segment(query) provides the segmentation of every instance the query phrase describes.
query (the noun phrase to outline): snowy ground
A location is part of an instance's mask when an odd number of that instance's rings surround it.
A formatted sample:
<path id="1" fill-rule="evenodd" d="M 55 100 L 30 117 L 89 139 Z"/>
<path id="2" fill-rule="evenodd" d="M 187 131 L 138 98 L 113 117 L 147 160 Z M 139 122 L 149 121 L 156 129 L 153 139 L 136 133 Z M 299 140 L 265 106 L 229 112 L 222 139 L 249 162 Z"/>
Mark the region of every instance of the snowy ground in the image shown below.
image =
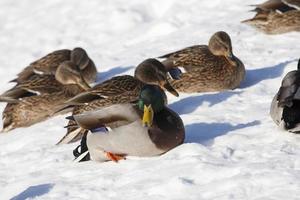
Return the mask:
<path id="1" fill-rule="evenodd" d="M 11 87 L 8 83 L 25 66 L 36 59 L 54 50 L 63 48 L 84 47 L 97 65 L 102 80 L 120 74 L 133 74 L 134 66 L 148 57 L 154 57 L 194 44 L 206 44 L 213 33 L 219 30 L 227 31 L 232 38 L 234 52 L 244 63 L 247 69 L 246 79 L 238 90 L 220 93 L 196 94 L 182 94 L 177 98 L 170 96 L 170 106 L 181 115 L 186 127 L 186 140 L 184 144 L 160 157 L 148 158 L 140 158 L 132 157 L 117 164 L 110 162 L 102 164 L 93 162 L 73 163 L 72 151 L 77 144 L 56 146 L 55 144 L 65 133 L 63 127 L 66 123 L 63 115 L 25 129 L 19 129 L 7 134 L 0 135 L 0 199 L 12 199 L 17 200 L 29 198 L 50 199 L 169 199 L 258 199 L 265 200 L 300 199 L 300 136 L 280 131 L 271 120 L 268 114 L 271 100 L 277 90 L 284 75 L 289 71 L 296 68 L 297 63 L 296 59 L 300 56 L 299 33 L 293 33 L 277 36 L 264 35 L 239 22 L 253 15 L 247 5 L 257 3 L 262 1 L 216 0 L 166 0 L 162 1 L 150 0 L 91 0 L 87 1 L 73 0 L 60 1 L 32 0 L 0 0 L 0 64 L 1 92 Z M 5 107 L 1 103 L 0 110 Z"/>

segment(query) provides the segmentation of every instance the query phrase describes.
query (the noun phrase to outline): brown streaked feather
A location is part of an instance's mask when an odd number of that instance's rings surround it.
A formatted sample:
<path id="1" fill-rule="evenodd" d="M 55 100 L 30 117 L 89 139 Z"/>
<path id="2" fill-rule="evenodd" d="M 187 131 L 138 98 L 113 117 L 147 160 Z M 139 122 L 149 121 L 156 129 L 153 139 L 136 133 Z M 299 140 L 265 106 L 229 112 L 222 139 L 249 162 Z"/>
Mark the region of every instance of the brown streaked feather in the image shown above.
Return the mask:
<path id="1" fill-rule="evenodd" d="M 1 97 L 8 97 L 13 99 L 17 99 L 21 98 L 35 95 L 43 93 L 51 93 L 58 92 L 63 90 L 63 87 L 60 83 L 56 81 L 55 77 L 50 75 L 40 75 L 34 74 L 28 79 L 16 85 L 16 86 L 2 94 Z"/>
<path id="2" fill-rule="evenodd" d="M 187 72 L 181 74 L 180 79 L 176 80 L 170 80 L 171 85 L 177 90 L 181 92 L 185 92 L 189 93 L 196 92 L 207 92 L 220 91 L 237 88 L 240 83 L 243 80 L 245 71 L 243 63 L 239 59 L 235 57 L 236 64 L 229 63 L 225 57 L 221 56 L 216 56 L 212 54 L 207 45 L 197 45 L 169 54 L 169 57 L 165 60 L 173 62 L 174 66 L 179 67 L 183 67 Z"/>
<path id="3" fill-rule="evenodd" d="M 132 76 L 128 75 L 125 75 L 121 76 L 117 76 L 110 79 L 104 82 L 93 87 L 90 91 L 93 94 L 97 94 L 105 97 L 109 96 L 113 96 L 118 95 L 122 93 L 136 89 L 137 86 L 141 84 L 141 81 L 138 80 Z"/>
<path id="4" fill-rule="evenodd" d="M 19 76 L 14 80 L 19 83 L 24 81 L 28 79 L 31 75 L 35 74 L 35 70 L 44 74 L 54 74 L 59 64 L 65 61 L 70 59 L 70 55 L 71 51 L 66 49 L 62 49 L 64 50 L 58 50 L 51 53 L 32 63 L 27 67 L 20 73 L 16 76 Z"/>
<path id="5" fill-rule="evenodd" d="M 257 13 L 253 18 L 242 21 L 242 22 L 252 26 L 258 30 L 263 32 L 267 34 L 280 34 L 289 32 L 294 31 L 300 31 L 300 0 L 271 0 L 261 4 L 257 5 L 255 10 Z"/>
<path id="6" fill-rule="evenodd" d="M 280 0 L 269 0 L 261 4 L 256 5 L 254 5 L 258 8 L 265 11 L 278 10 L 286 9 L 284 8 L 288 6 L 285 4 Z"/>
<path id="7" fill-rule="evenodd" d="M 59 92 L 50 94 L 43 94 L 35 96 L 26 97 L 22 99 L 22 101 L 15 103 L 8 103 L 5 108 L 3 112 L 3 121 L 4 119 L 3 127 L 3 131 L 6 132 L 14 129 L 20 127 L 27 127 L 39 122 L 43 121 L 54 115 L 55 111 L 61 109 L 64 101 L 65 101 L 70 97 L 63 92 Z"/>

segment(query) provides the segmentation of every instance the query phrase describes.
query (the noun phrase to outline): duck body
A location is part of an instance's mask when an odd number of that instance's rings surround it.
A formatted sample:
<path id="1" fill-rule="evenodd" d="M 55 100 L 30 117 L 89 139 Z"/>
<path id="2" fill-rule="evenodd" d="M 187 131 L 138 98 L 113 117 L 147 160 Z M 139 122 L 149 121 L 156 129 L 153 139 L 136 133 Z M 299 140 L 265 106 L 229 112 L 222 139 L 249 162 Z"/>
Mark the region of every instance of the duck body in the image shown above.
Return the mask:
<path id="1" fill-rule="evenodd" d="M 245 69 L 243 63 L 231 53 L 231 42 L 229 36 L 224 32 L 217 32 L 212 37 L 213 42 L 210 41 L 212 47 L 205 45 L 196 45 L 159 57 L 165 59 L 163 63 L 167 68 L 182 67 L 184 68 L 186 72 L 181 74 L 179 79 L 174 79 L 170 81 L 176 90 L 187 93 L 202 92 L 211 92 L 229 90 L 237 88 L 239 86 L 245 75 Z M 214 47 L 216 52 L 216 53 L 211 52 Z M 221 43 L 215 45 L 213 43 Z"/>
<path id="2" fill-rule="evenodd" d="M 266 2 L 258 5 L 257 4 L 254 10 L 257 13 L 252 19 L 244 20 L 243 23 L 253 26 L 254 28 L 267 34 L 280 34 L 289 32 L 294 31 L 300 31 L 300 0 L 270 0 Z"/>
<path id="3" fill-rule="evenodd" d="M 96 85 L 88 91 L 76 96 L 70 100 L 68 104 L 73 108 L 72 115 L 77 115 L 88 111 L 92 111 L 101 108 L 115 104 L 132 102 L 136 100 L 141 89 L 145 84 L 132 76 L 128 75 L 114 77 L 100 84 Z M 78 127 L 74 121 L 69 121 L 67 127 L 67 132 L 65 136 L 57 143 L 59 144 L 70 143 L 75 142 L 81 139 L 83 135 L 87 134 L 87 130 Z"/>
<path id="4" fill-rule="evenodd" d="M 97 71 L 96 67 L 94 63 L 88 56 L 86 52 L 83 48 L 78 47 L 71 50 L 67 49 L 57 50 L 33 62 L 28 66 L 21 72 L 19 73 L 17 78 L 12 81 L 13 82 L 21 83 L 27 80 L 32 76 L 37 74 L 44 75 L 55 75 L 57 69 L 60 64 L 66 61 L 69 61 L 79 66 L 81 70 L 81 74 L 87 83 L 93 83 L 96 81 Z"/>
<path id="5" fill-rule="evenodd" d="M 88 150 L 92 159 L 101 162 L 111 160 L 107 157 L 106 152 L 112 153 L 116 155 L 137 156 L 155 156 L 160 155 L 183 143 L 185 132 L 183 123 L 181 119 L 176 113 L 165 106 L 157 112 L 155 112 L 151 126 L 145 127 L 142 122 L 143 120 L 143 112 L 135 105 L 126 103 L 124 104 L 117 104 L 105 107 L 95 111 L 86 112 L 78 115 L 74 115 L 74 118 L 77 124 L 83 128 L 91 131 L 87 136 L 87 144 Z M 110 127 L 110 131 L 94 131 L 103 126 Z"/>
<path id="6" fill-rule="evenodd" d="M 65 105 L 63 103 L 73 97 L 77 94 L 84 91 L 83 89 L 75 85 L 70 85 L 63 87 L 59 84 L 57 84 L 58 87 L 50 92 L 40 92 L 36 90 L 28 93 L 23 93 L 23 96 L 19 96 L 20 100 L 14 103 L 8 103 L 4 109 L 2 116 L 3 122 L 3 132 L 7 132 L 16 128 L 23 127 L 28 127 L 34 124 L 44 121 L 53 116 L 65 113 L 71 110 L 64 110 L 64 112 L 55 113 L 59 110 Z M 50 76 L 46 77 L 44 75 L 43 79 L 49 78 L 51 80 L 54 78 Z M 51 82 L 52 83 L 56 83 L 55 81 Z M 53 84 L 54 88 L 56 84 Z M 45 86 L 49 87 L 50 85 Z M 43 90 L 44 88 L 40 89 Z"/>
<path id="7" fill-rule="evenodd" d="M 65 54 L 69 50 L 59 50 L 47 55 L 23 70 L 14 81 L 17 83 L 13 88 L 0 95 L 0 101 L 7 103 L 2 115 L 3 123 L 3 128 L 2 132 L 7 132 L 16 128 L 23 127 L 27 127 L 39 122 L 43 121 L 54 115 L 67 112 L 67 110 L 61 112 L 57 112 L 64 107 L 63 103 L 78 94 L 84 91 L 89 87 L 86 80 L 92 81 L 92 79 L 96 78 L 96 74 L 93 69 L 89 71 L 93 73 L 92 77 L 89 73 L 81 73 L 80 66 L 73 61 L 67 60 Z M 92 63 L 83 49 L 77 48 L 70 52 L 76 52 L 76 55 L 81 55 L 77 62 L 81 60 L 88 60 L 88 63 Z"/>
<path id="8" fill-rule="evenodd" d="M 89 90 L 70 99 L 67 103 L 70 107 L 73 107 L 73 116 L 84 112 L 89 111 L 100 109 L 104 107 L 116 104 L 125 103 L 129 103 L 137 100 L 142 87 L 147 83 L 156 85 L 160 85 L 170 91 L 175 95 L 179 95 L 172 87 L 169 83 L 167 79 L 166 70 L 162 64 L 155 59 L 147 59 L 137 66 L 135 72 L 135 76 L 126 75 L 114 77 L 102 83 L 96 85 Z M 88 131 L 80 127 L 77 127 L 75 122 L 71 120 L 67 126 L 67 133 L 58 143 L 58 144 L 75 142 L 82 138 Z M 166 102 L 166 95 L 165 100 Z"/>
<path id="9" fill-rule="evenodd" d="M 270 113 L 271 117 L 276 124 L 283 129 L 292 132 L 296 133 L 300 133 L 300 70 L 299 72 L 300 64 L 300 59 L 298 65 L 298 70 L 291 71 L 286 75 L 282 81 L 282 84 L 278 92 L 274 97 L 271 104 Z"/>

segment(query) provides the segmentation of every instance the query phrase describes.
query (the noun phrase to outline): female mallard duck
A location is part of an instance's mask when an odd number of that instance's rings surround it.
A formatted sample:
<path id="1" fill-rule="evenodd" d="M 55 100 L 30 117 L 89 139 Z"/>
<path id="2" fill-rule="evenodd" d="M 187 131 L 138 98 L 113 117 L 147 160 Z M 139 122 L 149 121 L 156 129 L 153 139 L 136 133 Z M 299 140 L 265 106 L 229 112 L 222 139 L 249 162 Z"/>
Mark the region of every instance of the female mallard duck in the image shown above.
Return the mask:
<path id="1" fill-rule="evenodd" d="M 300 58 L 298 64 L 298 69 L 290 72 L 286 75 L 282 81 L 281 87 L 278 92 L 273 99 L 270 110 L 270 114 L 273 120 L 277 125 L 286 130 L 296 133 L 300 133 Z"/>
<path id="2" fill-rule="evenodd" d="M 18 78 L 14 80 L 18 84 L 0 96 L 0 101 L 8 103 L 3 112 L 3 128 L 2 132 L 7 132 L 13 129 L 21 127 L 27 127 L 47 119 L 53 115 L 65 105 L 63 103 L 76 95 L 90 88 L 87 82 L 91 82 L 94 77 L 96 77 L 96 72 L 90 73 L 94 70 L 89 70 L 89 73 L 85 72 L 86 68 L 80 68 L 80 65 L 84 62 L 81 60 L 90 60 L 87 56 L 84 50 L 82 51 L 78 48 L 72 51 L 73 61 L 63 60 L 62 55 L 57 51 L 44 57 L 28 67 L 24 71 L 19 74 Z M 56 67 L 54 76 L 46 70 Z M 89 68 L 94 68 L 92 61 L 87 61 L 89 64 Z M 42 74 L 37 73 L 36 69 L 43 70 L 46 72 Z M 58 62 L 60 59 L 61 63 Z"/>
<path id="3" fill-rule="evenodd" d="M 108 80 L 95 86 L 87 91 L 76 96 L 68 101 L 67 103 L 70 107 L 74 107 L 73 115 L 79 114 L 85 111 L 89 111 L 98 109 L 107 106 L 115 104 L 124 103 L 129 103 L 133 101 L 137 100 L 142 87 L 147 84 L 157 85 L 165 89 L 174 95 L 178 97 L 178 93 L 173 88 L 168 81 L 167 72 L 163 65 L 158 60 L 154 59 L 147 59 L 137 66 L 134 77 L 129 75 L 118 76 Z M 60 140 L 58 144 L 74 142 L 80 139 L 87 131 L 77 126 L 74 127 L 74 122 L 70 121 L 68 125 L 68 130 L 66 135 Z"/>
<path id="4" fill-rule="evenodd" d="M 65 61 L 70 61 L 79 67 L 82 76 L 87 83 L 92 83 L 96 81 L 97 70 L 93 61 L 89 57 L 84 49 L 77 47 L 72 50 L 64 49 L 55 51 L 51 53 L 32 63 L 21 72 L 16 79 L 11 81 L 19 83 L 27 80 L 31 76 L 36 74 L 51 75 L 55 75 L 59 65 Z"/>
<path id="5" fill-rule="evenodd" d="M 252 26 L 261 31 L 267 34 L 279 34 L 294 31 L 300 31 L 300 0 L 268 0 L 267 2 L 257 5 L 254 11 L 258 13 L 251 19 L 245 20 L 241 22 Z"/>
<path id="6" fill-rule="evenodd" d="M 231 40 L 228 34 L 222 31 L 216 33 L 210 38 L 209 45 L 197 45 L 180 50 L 179 51 L 162 56 L 159 58 L 166 58 L 163 62 L 167 69 L 171 69 L 175 67 L 183 67 L 186 72 L 181 74 L 179 79 L 170 81 L 171 84 L 179 91 L 190 93 L 197 92 L 207 92 L 220 91 L 234 89 L 239 86 L 245 75 L 245 69 L 243 63 L 238 58 L 233 55 L 232 50 Z"/>
<path id="7" fill-rule="evenodd" d="M 126 156 L 155 156 L 160 155 L 183 143 L 185 136 L 184 124 L 178 114 L 165 106 L 165 95 L 160 87 L 152 85 L 146 85 L 141 89 L 139 97 L 137 102 L 133 104 L 128 103 L 111 105 L 95 111 L 86 112 L 72 117 L 81 128 L 92 131 L 87 136 L 87 146 L 91 159 L 97 161 L 102 162 L 112 160 L 116 162 Z M 103 127 L 107 127 L 112 128 L 108 131 L 104 131 L 98 130 Z"/>

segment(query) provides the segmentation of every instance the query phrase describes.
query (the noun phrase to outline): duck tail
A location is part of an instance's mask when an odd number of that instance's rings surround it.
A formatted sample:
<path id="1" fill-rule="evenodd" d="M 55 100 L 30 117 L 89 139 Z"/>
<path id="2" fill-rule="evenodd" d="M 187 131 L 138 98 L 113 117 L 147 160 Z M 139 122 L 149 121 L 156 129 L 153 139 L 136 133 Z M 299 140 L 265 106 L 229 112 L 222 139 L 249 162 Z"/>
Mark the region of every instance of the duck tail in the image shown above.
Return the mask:
<path id="1" fill-rule="evenodd" d="M 68 106 L 65 106 L 62 108 L 54 112 L 55 115 L 62 114 L 64 114 L 72 111 L 75 106 L 71 105 L 66 105 Z"/>
<path id="2" fill-rule="evenodd" d="M 63 138 L 56 144 L 58 145 L 63 144 L 67 144 L 75 142 L 81 139 L 88 131 L 88 130 L 82 128 L 77 125 L 75 121 L 71 121 L 71 119 L 66 127 L 67 128 L 67 132 Z"/>
<path id="3" fill-rule="evenodd" d="M 12 98 L 13 97 L 4 96 L 0 96 L 0 102 L 12 103 L 16 103 L 20 101 L 20 100 Z"/>
<path id="4" fill-rule="evenodd" d="M 14 123 L 12 118 L 11 116 L 7 116 L 4 112 L 3 119 L 3 128 L 0 132 L 1 133 L 6 133 L 14 129 L 15 127 L 14 128 Z"/>

